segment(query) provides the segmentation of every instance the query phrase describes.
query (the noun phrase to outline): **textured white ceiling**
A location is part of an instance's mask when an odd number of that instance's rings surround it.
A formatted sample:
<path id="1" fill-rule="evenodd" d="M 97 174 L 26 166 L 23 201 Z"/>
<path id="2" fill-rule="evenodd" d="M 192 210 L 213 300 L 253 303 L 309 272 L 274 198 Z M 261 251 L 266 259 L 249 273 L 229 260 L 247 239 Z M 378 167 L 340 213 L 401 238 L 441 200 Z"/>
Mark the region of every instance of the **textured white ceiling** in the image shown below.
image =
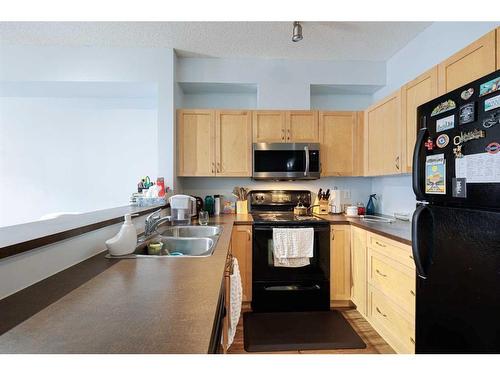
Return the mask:
<path id="1" fill-rule="evenodd" d="M 166 47 L 175 48 L 179 56 L 186 57 L 201 56 L 223 58 L 271 58 L 294 59 L 385 61 L 428 26 L 431 22 L 303 22 L 303 40 L 298 43 L 291 42 L 292 22 L 28 22 L 0 22 L 0 45 L 45 45 L 127 47 Z"/>

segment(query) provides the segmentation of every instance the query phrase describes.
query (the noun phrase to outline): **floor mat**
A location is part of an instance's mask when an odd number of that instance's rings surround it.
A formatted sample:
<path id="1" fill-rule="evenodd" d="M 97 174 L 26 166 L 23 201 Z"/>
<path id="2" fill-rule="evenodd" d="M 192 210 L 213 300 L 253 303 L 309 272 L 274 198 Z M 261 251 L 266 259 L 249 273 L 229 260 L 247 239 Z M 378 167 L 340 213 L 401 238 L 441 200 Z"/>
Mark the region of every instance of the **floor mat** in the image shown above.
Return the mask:
<path id="1" fill-rule="evenodd" d="M 244 314 L 244 349 L 249 352 L 262 352 L 296 350 L 356 349 L 364 349 L 366 345 L 339 311 L 333 310 L 332 311 L 286 312 L 258 313 L 248 312 Z"/>

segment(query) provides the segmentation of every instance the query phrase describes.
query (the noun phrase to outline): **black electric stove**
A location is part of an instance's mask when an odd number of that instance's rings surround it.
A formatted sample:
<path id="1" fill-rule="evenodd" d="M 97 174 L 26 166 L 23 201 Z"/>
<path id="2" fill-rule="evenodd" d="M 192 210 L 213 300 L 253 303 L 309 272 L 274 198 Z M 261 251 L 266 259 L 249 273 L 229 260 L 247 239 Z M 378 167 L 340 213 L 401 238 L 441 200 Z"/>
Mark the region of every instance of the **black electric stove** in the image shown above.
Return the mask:
<path id="1" fill-rule="evenodd" d="M 307 207 L 311 206 L 311 192 L 302 190 L 261 190 L 249 192 L 250 205 L 250 212 L 253 218 L 252 280 L 252 311 L 288 311 L 329 310 L 330 248 L 330 233 L 329 222 L 316 216 L 295 216 L 292 209 L 300 203 Z M 295 268 L 274 266 L 273 241 L 273 228 L 312 228 L 314 232 L 314 251 L 309 265 Z"/>

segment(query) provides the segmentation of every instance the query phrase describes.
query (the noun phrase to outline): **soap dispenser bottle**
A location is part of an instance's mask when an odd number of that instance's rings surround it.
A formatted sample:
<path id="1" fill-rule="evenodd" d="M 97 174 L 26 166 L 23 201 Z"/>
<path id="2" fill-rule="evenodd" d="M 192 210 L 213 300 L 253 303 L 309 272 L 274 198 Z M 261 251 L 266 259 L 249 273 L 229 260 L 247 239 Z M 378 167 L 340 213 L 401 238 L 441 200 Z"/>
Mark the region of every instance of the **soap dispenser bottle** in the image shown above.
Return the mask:
<path id="1" fill-rule="evenodd" d="M 376 195 L 377 194 L 372 194 L 369 196 L 369 200 L 366 207 L 366 214 L 369 215 L 374 215 L 375 213 L 375 208 L 373 199 L 377 200 Z"/>
<path id="2" fill-rule="evenodd" d="M 136 247 L 137 243 L 137 233 L 130 214 L 126 214 L 124 217 L 124 222 L 119 231 L 115 236 L 105 242 L 105 243 L 111 256 L 121 256 L 133 253 Z"/>

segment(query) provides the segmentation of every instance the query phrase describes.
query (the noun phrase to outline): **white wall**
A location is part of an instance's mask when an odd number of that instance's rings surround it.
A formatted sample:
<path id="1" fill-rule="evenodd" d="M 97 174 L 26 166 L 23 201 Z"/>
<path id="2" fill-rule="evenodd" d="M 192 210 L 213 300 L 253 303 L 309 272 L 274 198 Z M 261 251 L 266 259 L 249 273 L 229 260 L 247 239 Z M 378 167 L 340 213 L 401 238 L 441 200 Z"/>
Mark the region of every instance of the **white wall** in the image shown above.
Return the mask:
<path id="1" fill-rule="evenodd" d="M 165 177 L 166 184 L 171 186 L 174 179 L 174 141 L 172 137 L 174 125 L 174 49 L 133 48 L 67 47 L 45 46 L 0 46 L 0 82 L 80 82 L 85 83 L 94 82 L 105 83 L 136 82 L 149 83 L 157 86 L 158 93 L 157 102 L 158 114 L 157 118 L 158 130 L 158 166 L 157 175 Z"/>
<path id="2" fill-rule="evenodd" d="M 367 108 L 373 102 L 372 95 L 364 94 L 349 95 L 349 94 L 327 94 L 323 95 L 311 95 L 311 100 L 310 105 L 311 109 L 321 110 L 344 111 L 361 111 Z"/>
<path id="3" fill-rule="evenodd" d="M 151 139 L 144 143 L 155 142 L 156 146 L 144 151 L 153 153 L 151 165 L 157 165 L 155 175 L 164 176 L 167 185 L 172 186 L 174 179 L 174 153 L 175 149 L 174 136 L 174 53 L 172 49 L 128 48 L 60 47 L 0 46 L 0 84 L 29 82 L 42 84 L 54 82 L 108 83 L 133 82 L 148 83 L 157 86 L 156 115 L 148 114 L 148 119 L 152 116 L 156 117 L 156 135 L 151 134 Z M 92 232 L 12 257 L 0 261 L 0 298 L 32 284 L 83 260 L 105 249 L 104 241 L 114 235 L 119 230 L 119 225 L 104 228 L 96 232 Z M 139 137 L 133 149 L 123 151 L 120 155 L 130 152 L 133 156 L 140 152 L 141 138 Z M 99 154 L 104 146 L 100 144 L 87 152 Z M 95 179 L 100 178 L 100 173 L 94 173 L 87 178 Z M 74 146 L 78 145 L 81 139 L 74 139 Z M 135 183 L 130 187 L 131 193 L 135 188 Z M 17 208 L 29 210 L 29 206 Z M 143 223 L 143 217 L 136 220 Z"/>
<path id="4" fill-rule="evenodd" d="M 385 87 L 377 91 L 374 95 L 375 101 L 389 94 L 428 69 L 432 67 L 466 46 L 483 35 L 500 25 L 500 22 L 435 22 L 418 35 L 403 48 L 387 61 L 386 73 L 387 83 Z M 396 211 L 411 212 L 415 209 L 415 199 L 412 189 L 410 175 L 389 177 L 379 177 L 373 178 L 373 192 L 382 194 L 382 201 L 378 207 L 378 211 L 385 214 L 392 214 Z"/>
<path id="5" fill-rule="evenodd" d="M 257 108 L 257 95 L 249 93 L 202 93 L 198 94 L 184 94 L 183 99 L 183 108 L 214 108 L 237 109 L 253 109 Z"/>
<path id="6" fill-rule="evenodd" d="M 0 170 L 4 183 L 0 184 L 0 226 L 13 225 L 37 220 L 43 215 L 56 212 L 86 212 L 126 205 L 139 177 L 145 175 L 155 176 L 158 170 L 157 129 L 157 118 L 156 103 L 150 99 L 132 98 L 49 98 L 23 97 L 0 97 Z M 138 139 L 140 144 L 140 150 L 149 150 L 147 154 L 138 153 Z"/>
<path id="7" fill-rule="evenodd" d="M 381 62 L 355 61 L 319 61 L 297 60 L 259 59 L 221 59 L 199 58 L 184 58 L 179 60 L 176 77 L 178 82 L 230 83 L 239 84 L 254 84 L 258 86 L 257 108 L 264 109 L 310 109 L 310 84 L 349 85 L 385 85 L 385 64 Z"/>
<path id="8" fill-rule="evenodd" d="M 377 100 L 389 94 L 401 86 L 452 55 L 488 32 L 500 25 L 500 22 L 435 22 L 425 29 L 387 61 L 386 68 L 386 75 L 387 79 L 386 86 L 375 93 L 374 99 Z"/>

